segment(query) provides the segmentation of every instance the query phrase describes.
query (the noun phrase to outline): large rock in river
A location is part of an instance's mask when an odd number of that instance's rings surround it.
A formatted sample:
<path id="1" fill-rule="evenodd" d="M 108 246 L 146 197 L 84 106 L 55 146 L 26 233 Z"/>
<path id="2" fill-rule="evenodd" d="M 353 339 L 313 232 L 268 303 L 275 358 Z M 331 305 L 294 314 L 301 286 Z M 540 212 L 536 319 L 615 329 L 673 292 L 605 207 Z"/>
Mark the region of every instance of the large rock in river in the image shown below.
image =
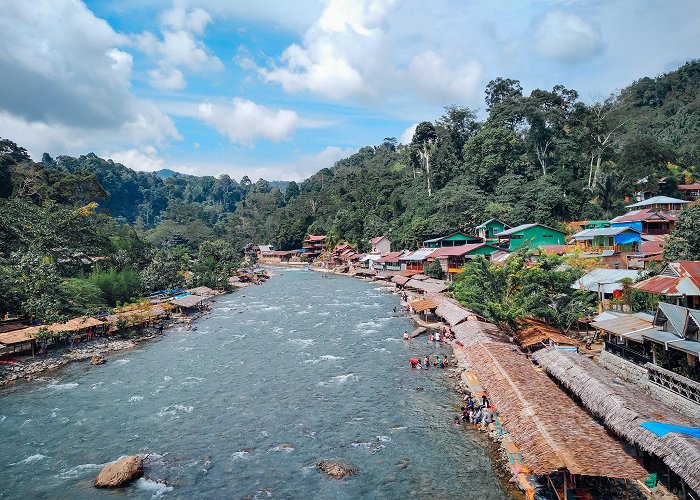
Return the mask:
<path id="1" fill-rule="evenodd" d="M 98 475 L 93 485 L 99 488 L 118 487 L 123 486 L 136 479 L 140 478 L 143 474 L 143 459 L 138 456 L 127 456 L 105 466 Z"/>
<path id="2" fill-rule="evenodd" d="M 357 469 L 343 463 L 335 461 L 321 461 L 316 464 L 316 468 L 320 471 L 334 478 L 342 478 L 356 473 Z"/>
<path id="3" fill-rule="evenodd" d="M 106 360 L 105 359 L 102 355 L 97 354 L 97 355 L 92 356 L 90 361 L 91 365 L 97 365 L 104 364 Z"/>

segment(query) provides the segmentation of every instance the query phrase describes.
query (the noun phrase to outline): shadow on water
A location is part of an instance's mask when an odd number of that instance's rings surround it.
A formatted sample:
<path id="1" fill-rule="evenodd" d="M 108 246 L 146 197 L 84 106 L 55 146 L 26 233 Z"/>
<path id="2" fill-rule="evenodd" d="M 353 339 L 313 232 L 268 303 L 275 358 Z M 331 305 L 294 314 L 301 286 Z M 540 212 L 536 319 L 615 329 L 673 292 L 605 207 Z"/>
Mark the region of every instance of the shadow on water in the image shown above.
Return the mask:
<path id="1" fill-rule="evenodd" d="M 417 340 L 407 343 L 399 339 L 412 325 L 407 318 L 390 315 L 398 299 L 373 285 L 344 277 L 325 279 L 310 271 L 286 270 L 263 285 L 220 298 L 195 332 L 173 331 L 145 348 L 112 356 L 105 365 L 92 367 L 86 364 L 69 367 L 45 379 L 12 385 L 0 391 L 0 431 L 2 435 L 0 496 L 15 498 L 43 497 L 92 498 L 116 494 L 92 488 L 92 481 L 102 465 L 125 454 L 151 453 L 146 477 L 123 491 L 130 498 L 172 497 L 183 498 L 463 498 L 500 499 L 512 496 L 494 470 L 482 437 L 452 424 L 459 403 L 445 371 L 410 371 L 407 360 L 413 354 L 432 354 L 432 349 Z M 338 459 L 358 467 L 358 475 L 338 481 L 316 472 L 314 464 L 321 459 Z"/>

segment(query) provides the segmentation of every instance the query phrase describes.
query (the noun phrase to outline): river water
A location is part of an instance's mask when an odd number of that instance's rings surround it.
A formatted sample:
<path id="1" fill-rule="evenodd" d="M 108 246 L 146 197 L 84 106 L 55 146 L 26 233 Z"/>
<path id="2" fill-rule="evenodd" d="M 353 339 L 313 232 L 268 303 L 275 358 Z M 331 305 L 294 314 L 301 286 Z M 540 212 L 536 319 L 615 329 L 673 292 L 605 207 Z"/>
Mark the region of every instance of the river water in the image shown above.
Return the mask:
<path id="1" fill-rule="evenodd" d="M 409 319 L 391 314 L 398 298 L 372 284 L 345 277 L 331 276 L 300 270 L 278 270 L 278 275 L 262 285 L 219 298 L 209 316 L 196 323 L 197 331 L 174 331 L 140 349 L 113 355 L 104 366 L 77 364 L 51 374 L 51 378 L 15 384 L 0 390 L 0 496 L 7 498 L 93 498 L 113 495 L 131 498 L 261 498 L 284 499 L 407 498 L 508 498 L 480 441 L 473 432 L 466 432 L 452 423 L 459 400 L 451 390 L 446 370 L 410 370 L 409 356 L 449 352 L 428 346 L 425 340 L 401 341 L 403 331 L 413 329 Z M 146 478 L 119 492 L 96 490 L 91 484 L 102 465 L 122 455 L 151 453 Z M 321 459 L 337 459 L 358 467 L 359 475 L 336 481 L 314 470 L 314 464 Z"/>

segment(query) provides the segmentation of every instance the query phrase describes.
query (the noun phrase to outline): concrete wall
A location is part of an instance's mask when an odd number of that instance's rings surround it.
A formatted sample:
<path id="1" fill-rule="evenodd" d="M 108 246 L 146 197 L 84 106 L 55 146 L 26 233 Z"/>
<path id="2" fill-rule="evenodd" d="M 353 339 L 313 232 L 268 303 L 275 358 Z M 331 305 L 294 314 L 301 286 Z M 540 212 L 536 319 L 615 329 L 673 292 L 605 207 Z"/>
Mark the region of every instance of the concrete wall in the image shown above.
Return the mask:
<path id="1" fill-rule="evenodd" d="M 643 367 L 623 359 L 604 350 L 600 354 L 600 365 L 609 370 L 622 379 L 627 381 L 645 386 L 648 382 L 647 370 Z"/>
<path id="2" fill-rule="evenodd" d="M 615 355 L 603 350 L 600 357 L 600 365 L 612 372 L 619 377 L 625 380 L 639 385 L 654 398 L 673 408 L 680 413 L 695 419 L 700 419 L 700 405 L 697 404 L 665 388 L 653 383 L 649 382 L 647 371 L 645 368 L 623 359 Z"/>

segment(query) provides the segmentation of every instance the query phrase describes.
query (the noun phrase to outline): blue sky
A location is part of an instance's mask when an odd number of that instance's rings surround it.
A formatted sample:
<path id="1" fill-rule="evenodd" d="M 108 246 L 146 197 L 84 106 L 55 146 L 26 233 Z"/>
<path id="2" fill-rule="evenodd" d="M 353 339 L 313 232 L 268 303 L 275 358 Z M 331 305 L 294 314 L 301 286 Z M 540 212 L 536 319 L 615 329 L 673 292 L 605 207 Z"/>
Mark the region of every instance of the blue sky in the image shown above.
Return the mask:
<path id="1" fill-rule="evenodd" d="M 380 144 L 386 136 L 408 140 L 417 121 L 438 119 L 445 104 L 464 105 L 483 112 L 483 91 L 488 81 L 499 76 L 519 79 L 526 91 L 562 84 L 577 90 L 585 101 L 597 100 L 643 76 L 655 76 L 700 56 L 700 2 L 693 0 L 656 1 L 632 0 L 435 0 L 429 3 L 412 0 L 308 0 L 281 2 L 262 0 L 39 0 L 6 4 L 0 23 L 0 73 L 4 78 L 0 97 L 0 134 L 26 147 L 36 160 L 44 153 L 77 155 L 93 152 L 139 170 L 170 168 L 190 174 L 299 180 L 366 145 Z"/>

